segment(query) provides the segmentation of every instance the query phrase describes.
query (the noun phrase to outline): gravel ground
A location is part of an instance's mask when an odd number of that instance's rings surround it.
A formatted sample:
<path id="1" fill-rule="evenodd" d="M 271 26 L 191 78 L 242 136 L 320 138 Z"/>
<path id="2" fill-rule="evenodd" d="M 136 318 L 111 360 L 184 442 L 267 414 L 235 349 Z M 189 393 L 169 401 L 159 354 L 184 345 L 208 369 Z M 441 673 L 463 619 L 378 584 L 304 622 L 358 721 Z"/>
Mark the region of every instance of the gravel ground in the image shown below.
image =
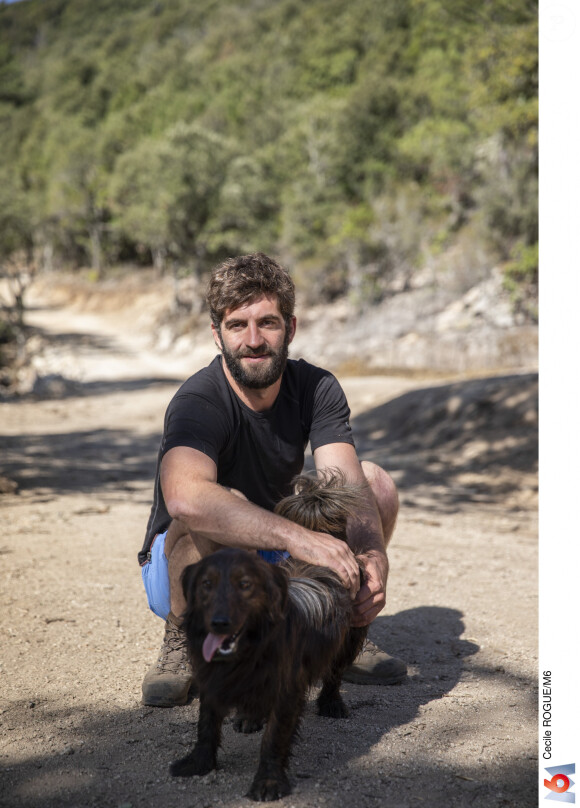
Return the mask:
<path id="1" fill-rule="evenodd" d="M 113 318 L 65 306 L 49 307 L 38 301 L 29 321 L 39 329 L 44 347 L 38 354 L 36 394 L 0 403 L 2 470 L 6 479 L 0 502 L 7 528 L 1 542 L 0 805 L 12 808 L 99 806 L 117 808 L 235 808 L 252 804 L 245 798 L 257 761 L 260 736 L 239 736 L 227 724 L 216 773 L 186 781 L 171 779 L 167 767 L 192 743 L 199 703 L 165 711 L 140 705 L 140 683 L 160 644 L 163 624 L 148 611 L 136 560 L 149 510 L 155 459 L 165 405 L 181 380 L 213 354 L 210 341 L 194 354 L 153 351 L 130 310 Z M 401 514 L 393 542 L 387 605 L 370 630 L 375 643 L 408 661 L 409 677 L 402 685 L 390 687 L 343 686 L 351 717 L 340 722 L 319 718 L 310 701 L 289 771 L 294 792 L 279 803 L 287 808 L 355 804 L 364 808 L 533 806 L 537 804 L 537 376 L 529 373 L 465 380 L 440 380 L 379 376 L 341 378 L 349 397 L 360 456 L 380 463 L 392 473 L 401 491 Z"/>

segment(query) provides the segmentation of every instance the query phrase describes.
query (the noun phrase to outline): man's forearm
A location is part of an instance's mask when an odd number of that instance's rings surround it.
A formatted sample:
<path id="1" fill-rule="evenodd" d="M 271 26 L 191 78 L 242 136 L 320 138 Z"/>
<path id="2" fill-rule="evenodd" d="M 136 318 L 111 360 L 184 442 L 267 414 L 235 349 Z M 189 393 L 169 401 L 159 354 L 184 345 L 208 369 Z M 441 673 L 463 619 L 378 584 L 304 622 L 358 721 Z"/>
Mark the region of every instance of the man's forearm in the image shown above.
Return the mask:
<path id="1" fill-rule="evenodd" d="M 386 556 L 386 544 L 378 508 L 369 485 L 364 485 L 362 493 L 363 502 L 355 515 L 348 520 L 347 527 L 347 541 L 356 554 L 366 554 L 371 553 Z"/>
<path id="2" fill-rule="evenodd" d="M 289 552 L 293 537 L 304 529 L 238 496 L 216 483 L 205 481 L 200 481 L 189 487 L 187 497 L 175 497 L 166 503 L 171 517 L 180 521 L 190 533 L 200 535 L 220 545 L 249 549 L 285 550 Z"/>
<path id="3" fill-rule="evenodd" d="M 347 540 L 351 548 L 356 554 L 374 552 L 386 557 L 386 542 L 383 532 L 381 519 L 374 494 L 365 476 L 353 446 L 349 444 L 330 444 L 318 448 L 314 454 L 314 458 L 317 471 L 322 472 L 337 469 L 343 474 L 346 482 L 360 487 L 361 495 L 361 505 L 357 509 L 357 514 L 349 519 L 347 523 Z"/>
<path id="4" fill-rule="evenodd" d="M 170 515 L 181 523 L 193 536 L 198 535 L 217 544 L 251 550 L 263 549 L 272 550 L 285 550 L 294 558 L 314 564 L 328 567 L 336 572 L 354 599 L 360 586 L 357 562 L 348 545 L 326 534 L 309 530 L 237 496 L 226 489 L 211 481 L 201 480 L 193 484 L 189 483 L 187 498 L 182 497 L 168 498 L 167 505 Z"/>

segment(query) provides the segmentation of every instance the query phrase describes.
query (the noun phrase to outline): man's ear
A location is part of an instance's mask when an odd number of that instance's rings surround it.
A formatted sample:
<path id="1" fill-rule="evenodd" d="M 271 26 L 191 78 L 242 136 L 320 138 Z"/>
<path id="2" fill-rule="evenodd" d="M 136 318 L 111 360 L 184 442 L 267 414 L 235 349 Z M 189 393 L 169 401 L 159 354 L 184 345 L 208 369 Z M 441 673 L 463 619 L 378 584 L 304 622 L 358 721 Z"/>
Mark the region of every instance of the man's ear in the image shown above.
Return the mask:
<path id="1" fill-rule="evenodd" d="M 223 352 L 223 346 L 221 338 L 220 330 L 211 322 L 211 328 L 214 341 L 219 350 Z"/>
<path id="2" fill-rule="evenodd" d="M 293 315 L 290 320 L 288 327 L 288 343 L 290 344 L 294 338 L 296 331 L 297 325 L 297 321 L 296 316 Z"/>

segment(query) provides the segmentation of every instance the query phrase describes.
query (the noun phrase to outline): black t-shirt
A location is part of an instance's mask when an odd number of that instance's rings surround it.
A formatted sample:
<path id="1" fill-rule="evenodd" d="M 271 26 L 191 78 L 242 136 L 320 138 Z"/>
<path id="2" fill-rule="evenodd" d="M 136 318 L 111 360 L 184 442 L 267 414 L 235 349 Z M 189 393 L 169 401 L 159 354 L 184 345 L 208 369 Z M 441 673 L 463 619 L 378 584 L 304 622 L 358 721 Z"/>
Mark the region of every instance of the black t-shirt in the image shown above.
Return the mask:
<path id="1" fill-rule="evenodd" d="M 336 378 L 329 372 L 301 360 L 288 360 L 282 379 L 280 391 L 272 408 L 263 412 L 255 412 L 241 401 L 230 386 L 222 369 L 221 356 L 217 356 L 210 365 L 189 378 L 178 391 L 170 403 L 165 416 L 164 431 L 159 451 L 153 504 L 143 547 L 139 555 L 140 564 L 145 563 L 154 536 L 166 530 L 171 520 L 166 508 L 160 484 L 160 467 L 162 458 L 170 449 L 180 446 L 194 448 L 206 454 L 217 464 L 217 483 L 240 490 L 251 502 L 271 511 L 279 500 L 291 493 L 291 479 L 303 469 L 305 450 L 309 441 L 313 452 L 319 447 L 331 443 L 354 443 L 349 422 L 350 411 L 344 394 Z"/>

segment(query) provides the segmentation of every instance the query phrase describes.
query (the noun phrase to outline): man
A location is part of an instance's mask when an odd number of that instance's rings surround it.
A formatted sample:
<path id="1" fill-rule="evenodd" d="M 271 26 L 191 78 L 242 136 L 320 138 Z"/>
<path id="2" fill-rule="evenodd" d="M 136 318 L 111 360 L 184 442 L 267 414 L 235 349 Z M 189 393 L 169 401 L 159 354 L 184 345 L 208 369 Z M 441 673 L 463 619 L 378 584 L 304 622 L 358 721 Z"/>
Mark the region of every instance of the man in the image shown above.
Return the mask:
<path id="1" fill-rule="evenodd" d="M 302 360 L 288 360 L 288 347 L 296 333 L 294 286 L 287 271 L 262 253 L 227 260 L 213 271 L 207 293 L 213 337 L 222 354 L 184 383 L 171 402 L 166 413 L 155 484 L 155 494 L 144 545 L 139 557 L 150 608 L 167 622 L 159 660 L 147 673 L 143 682 L 143 703 L 156 706 L 171 706 L 186 703 L 193 678 L 179 621 L 186 606 L 180 583 L 183 568 L 225 545 L 256 551 L 273 563 L 288 555 L 301 560 L 330 567 L 339 575 L 354 602 L 353 625 L 369 625 L 384 606 L 388 566 L 386 548 L 394 529 L 398 507 L 397 491 L 389 475 L 374 464 L 358 461 L 348 420 L 350 412 L 343 392 L 333 375 Z M 292 478 L 302 470 L 305 447 L 310 442 L 316 469 L 339 468 L 350 482 L 366 483 L 366 507 L 348 526 L 348 540 L 362 547 L 365 583 L 360 587 L 359 566 L 349 546 L 326 534 L 310 531 L 272 513 L 275 503 L 292 491 Z M 382 684 L 401 682 L 407 666 L 370 645 L 344 678 Z"/>

